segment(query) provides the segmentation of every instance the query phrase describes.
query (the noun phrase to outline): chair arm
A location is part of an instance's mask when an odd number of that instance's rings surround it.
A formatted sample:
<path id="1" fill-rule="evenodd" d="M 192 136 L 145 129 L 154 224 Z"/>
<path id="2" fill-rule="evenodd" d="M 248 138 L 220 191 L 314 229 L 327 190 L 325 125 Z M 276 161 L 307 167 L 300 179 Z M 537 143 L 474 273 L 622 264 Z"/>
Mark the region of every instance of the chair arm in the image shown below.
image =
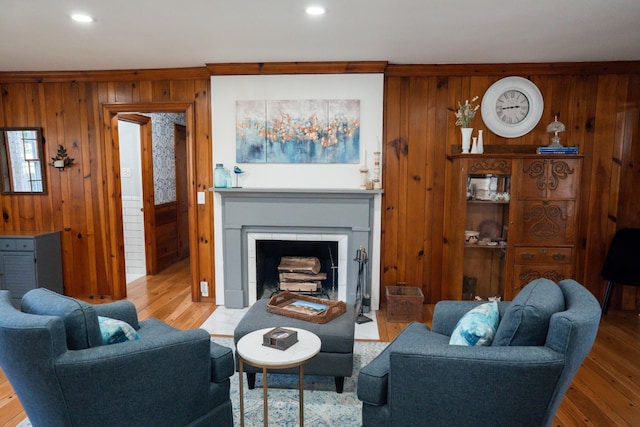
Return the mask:
<path id="1" fill-rule="evenodd" d="M 235 363 L 232 349 L 228 347 L 223 346 L 211 341 L 210 346 L 211 372 L 211 381 L 218 383 L 228 380 L 235 372 Z"/>
<path id="2" fill-rule="evenodd" d="M 203 415 L 222 402 L 214 398 L 211 385 L 210 335 L 205 331 L 198 329 L 183 331 L 177 330 L 147 337 L 143 340 L 132 341 L 65 353 L 54 361 L 60 387 L 70 414 L 74 414 L 75 425 L 99 425 L 98 419 L 113 426 L 124 425 L 185 425 Z M 99 402 L 94 400 L 96 395 L 102 396 Z"/>
<path id="3" fill-rule="evenodd" d="M 562 355 L 546 347 L 469 347 L 442 345 L 425 347 L 398 346 L 391 351 L 388 394 L 388 403 L 392 411 L 392 425 L 418 425 L 428 413 L 429 425 L 541 425 L 553 396 L 559 378 L 564 366 L 564 359 Z"/>
<path id="4" fill-rule="evenodd" d="M 137 330 L 140 328 L 136 309 L 134 304 L 129 301 L 122 300 L 111 303 L 103 304 L 95 304 L 93 307 L 98 316 L 107 317 L 123 321 L 127 323 Z"/>

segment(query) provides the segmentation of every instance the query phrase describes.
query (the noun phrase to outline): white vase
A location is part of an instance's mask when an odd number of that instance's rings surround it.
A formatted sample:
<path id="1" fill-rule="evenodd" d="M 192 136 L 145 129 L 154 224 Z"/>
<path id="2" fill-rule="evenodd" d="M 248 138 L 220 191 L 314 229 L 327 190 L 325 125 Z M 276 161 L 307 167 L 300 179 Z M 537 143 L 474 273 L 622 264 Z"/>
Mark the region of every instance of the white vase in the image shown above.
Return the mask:
<path id="1" fill-rule="evenodd" d="M 477 143 L 477 152 L 478 154 L 482 154 L 484 152 L 483 145 L 483 130 L 479 130 L 478 132 Z"/>
<path id="2" fill-rule="evenodd" d="M 471 150 L 470 152 L 473 154 L 478 154 L 477 137 L 473 137 L 472 139 L 473 139 Z"/>
<path id="3" fill-rule="evenodd" d="M 461 128 L 462 140 L 462 153 L 464 154 L 468 154 L 471 146 L 471 135 L 473 131 L 473 128 Z"/>

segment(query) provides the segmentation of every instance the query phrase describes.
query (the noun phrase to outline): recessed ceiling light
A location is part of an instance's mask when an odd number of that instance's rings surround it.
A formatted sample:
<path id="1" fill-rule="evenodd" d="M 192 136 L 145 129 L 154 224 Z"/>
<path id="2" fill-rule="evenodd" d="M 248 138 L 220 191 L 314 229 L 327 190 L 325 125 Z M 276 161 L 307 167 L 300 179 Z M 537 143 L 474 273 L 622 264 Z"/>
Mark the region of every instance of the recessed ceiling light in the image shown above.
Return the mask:
<path id="1" fill-rule="evenodd" d="M 72 14 L 71 17 L 74 21 L 84 23 L 90 23 L 94 21 L 94 18 L 90 16 L 85 14 L 81 14 L 77 13 L 78 14 Z"/>
<path id="2" fill-rule="evenodd" d="M 317 16 L 325 14 L 326 10 L 323 7 L 319 6 L 311 6 L 306 8 L 306 13 L 313 16 Z"/>

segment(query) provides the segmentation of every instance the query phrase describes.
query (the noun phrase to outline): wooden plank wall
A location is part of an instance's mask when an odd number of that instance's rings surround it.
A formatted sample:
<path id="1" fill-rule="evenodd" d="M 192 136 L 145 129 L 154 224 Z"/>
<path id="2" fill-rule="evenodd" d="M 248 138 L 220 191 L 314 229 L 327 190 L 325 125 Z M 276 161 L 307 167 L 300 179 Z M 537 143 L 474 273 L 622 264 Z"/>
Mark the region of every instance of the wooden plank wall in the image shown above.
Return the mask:
<path id="1" fill-rule="evenodd" d="M 545 104 L 542 118 L 533 132 L 519 138 L 507 139 L 494 135 L 483 125 L 480 113 L 473 121 L 474 133 L 484 128 L 484 144 L 519 145 L 548 145 L 550 137 L 545 128 L 557 116 L 568 128 L 561 136 L 564 145 L 579 145 L 584 158 L 579 217 L 579 249 L 576 278 L 600 298 L 605 290 L 600 271 L 608 245 L 617 227 L 640 227 L 640 198 L 638 191 L 640 156 L 640 126 L 638 120 L 640 101 L 640 63 L 607 64 L 529 64 L 422 66 L 389 65 L 386 70 L 385 91 L 383 182 L 384 182 L 381 268 L 382 286 L 404 283 L 422 287 L 427 302 L 438 302 L 449 284 L 444 282 L 443 269 L 458 267 L 443 264 L 443 217 L 457 213 L 445 211 L 445 175 L 446 155 L 451 145 L 460 143 L 460 133 L 453 114 L 446 109 L 477 95 L 481 97 L 491 84 L 503 77 L 517 75 L 530 78 L 542 92 Z M 625 288 L 623 307 L 629 309 L 638 308 L 636 288 Z"/>
<path id="2" fill-rule="evenodd" d="M 115 239 L 112 228 L 118 214 L 115 201 L 120 190 L 112 181 L 119 178 L 119 168 L 107 169 L 108 144 L 112 144 L 109 118 L 103 117 L 103 106 L 119 104 L 170 105 L 174 103 L 192 106 L 193 118 L 190 137 L 195 139 L 195 152 L 189 152 L 189 160 L 194 166 L 189 184 L 189 199 L 194 212 L 190 239 L 197 248 L 191 262 L 193 282 L 205 280 L 212 284 L 210 295 L 214 292 L 212 203 L 213 199 L 208 189 L 212 186 L 212 171 L 210 127 L 209 71 L 204 67 L 191 69 L 93 72 L 19 73 L 0 73 L 0 127 L 42 127 L 45 139 L 45 158 L 54 157 L 58 144 L 64 145 L 76 164 L 62 172 L 46 166 L 48 189 L 47 195 L 0 196 L 0 206 L 3 215 L 0 228 L 5 231 L 32 230 L 62 230 L 65 293 L 75 296 L 94 298 L 121 298 L 125 271 L 118 268 L 123 255 L 122 239 Z M 206 205 L 195 205 L 195 191 L 205 191 Z"/>
<path id="3" fill-rule="evenodd" d="M 402 282 L 423 287 L 426 302 L 437 302 L 442 296 L 444 269 L 456 267 L 443 265 L 443 224 L 445 216 L 456 212 L 445 212 L 445 161 L 450 145 L 460 143 L 459 131 L 448 108 L 475 95 L 482 96 L 491 83 L 510 74 L 529 77 L 540 89 L 546 102 L 540 124 L 528 135 L 513 139 L 497 138 L 483 126 L 480 116 L 474 120 L 474 127 L 485 129 L 484 144 L 517 144 L 548 145 L 546 127 L 556 113 L 567 126 L 562 142 L 579 145 L 585 157 L 581 189 L 577 278 L 600 298 L 604 286 L 599 274 L 604 254 L 617 227 L 640 226 L 640 201 L 637 193 L 640 159 L 639 123 L 640 85 L 640 63 L 554 64 L 392 65 L 377 62 L 362 69 L 349 66 L 297 64 L 256 64 L 252 73 L 373 72 L 372 67 L 385 72 L 384 138 L 383 175 L 385 193 L 383 197 L 382 287 Z M 194 105 L 195 168 L 190 185 L 190 205 L 195 213 L 190 236 L 197 253 L 191 260 L 194 284 L 193 299 L 198 300 L 196 282 L 207 279 L 213 292 L 212 198 L 208 190 L 212 175 L 210 128 L 209 74 L 247 74 L 246 64 L 208 64 L 206 68 L 147 71 L 28 73 L 0 73 L 0 126 L 40 126 L 47 140 L 45 157 L 52 157 L 59 142 L 66 146 L 77 164 L 63 173 L 47 167 L 49 190 L 46 196 L 0 196 L 1 230 L 63 229 L 64 275 L 68 294 L 78 296 L 115 297 L 119 280 L 114 263 L 122 250 L 112 236 L 113 184 L 109 182 L 116 172 L 105 170 L 105 144 L 110 144 L 102 104 L 117 104 L 182 102 Z M 624 289 L 622 306 L 631 309 L 639 307 L 636 288 Z M 195 191 L 206 191 L 207 205 L 195 205 Z M 621 303 L 619 293 L 612 303 Z"/>

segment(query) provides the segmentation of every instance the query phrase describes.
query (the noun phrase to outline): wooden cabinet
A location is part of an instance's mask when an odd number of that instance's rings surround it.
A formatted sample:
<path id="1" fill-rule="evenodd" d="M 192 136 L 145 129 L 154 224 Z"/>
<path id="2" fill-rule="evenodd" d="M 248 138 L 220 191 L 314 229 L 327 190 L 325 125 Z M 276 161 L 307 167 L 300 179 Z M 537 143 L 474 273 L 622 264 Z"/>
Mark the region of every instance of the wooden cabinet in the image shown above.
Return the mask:
<path id="1" fill-rule="evenodd" d="M 575 263 L 576 226 L 581 160 L 581 155 L 535 155 L 535 147 L 486 146 L 484 155 L 454 153 L 448 158 L 446 203 L 448 214 L 445 220 L 445 282 L 443 286 L 443 298 L 471 299 L 477 296 L 484 299 L 495 296 L 509 301 L 531 280 L 542 277 L 557 281 L 572 277 Z M 478 242 L 465 237 L 465 230 L 467 236 L 473 231 L 479 232 Z"/>
<path id="2" fill-rule="evenodd" d="M 1 232 L 0 237 L 0 289 L 10 291 L 12 300 L 15 307 L 19 307 L 22 296 L 29 290 L 39 287 L 44 287 L 63 294 L 63 285 L 61 251 L 60 236 L 59 232 Z"/>
<path id="3" fill-rule="evenodd" d="M 514 227 L 517 232 L 514 237 L 515 265 L 512 287 L 507 294 L 511 297 L 515 296 L 521 288 L 534 279 L 544 277 L 556 282 L 573 276 L 576 238 L 576 213 L 581 166 L 581 157 L 551 155 L 542 157 L 518 159 L 516 167 L 517 171 L 518 189 L 515 194 L 518 226 Z"/>

